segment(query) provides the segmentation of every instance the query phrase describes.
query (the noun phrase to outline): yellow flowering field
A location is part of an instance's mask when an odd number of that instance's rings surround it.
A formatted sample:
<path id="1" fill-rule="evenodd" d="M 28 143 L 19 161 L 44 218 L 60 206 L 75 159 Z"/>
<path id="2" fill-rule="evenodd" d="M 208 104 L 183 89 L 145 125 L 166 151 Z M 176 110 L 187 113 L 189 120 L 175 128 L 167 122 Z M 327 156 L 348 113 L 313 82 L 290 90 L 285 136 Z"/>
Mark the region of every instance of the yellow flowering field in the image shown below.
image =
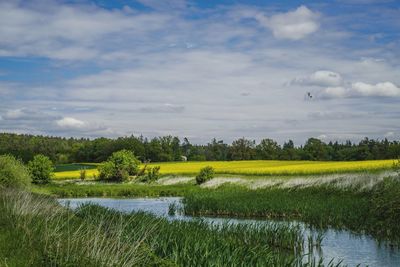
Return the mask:
<path id="1" fill-rule="evenodd" d="M 166 175 L 170 174 L 181 175 L 195 175 L 203 167 L 208 166 L 212 166 L 217 174 L 259 175 L 298 175 L 338 173 L 349 172 L 369 171 L 386 169 L 390 169 L 393 165 L 394 160 L 381 160 L 359 161 L 335 162 L 307 161 L 290 161 L 268 160 L 255 160 L 251 161 L 213 161 L 191 162 L 174 162 L 152 163 L 147 166 L 161 166 L 160 173 Z M 73 171 L 55 172 L 55 179 L 79 178 L 80 170 Z M 99 173 L 95 169 L 86 170 L 87 179 L 91 179 Z"/>

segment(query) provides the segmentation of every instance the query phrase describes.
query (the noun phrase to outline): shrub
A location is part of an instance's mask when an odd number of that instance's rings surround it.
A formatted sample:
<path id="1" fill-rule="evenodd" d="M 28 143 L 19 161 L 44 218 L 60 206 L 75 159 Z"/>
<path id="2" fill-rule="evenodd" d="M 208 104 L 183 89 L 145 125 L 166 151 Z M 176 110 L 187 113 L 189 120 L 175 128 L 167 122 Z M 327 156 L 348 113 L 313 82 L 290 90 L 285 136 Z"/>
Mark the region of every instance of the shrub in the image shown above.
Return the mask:
<path id="1" fill-rule="evenodd" d="M 80 180 L 83 181 L 86 179 L 86 169 L 81 169 L 80 172 Z"/>
<path id="2" fill-rule="evenodd" d="M 49 183 L 53 175 L 54 167 L 52 161 L 46 156 L 39 154 L 38 154 L 28 163 L 28 167 L 30 174 L 31 174 L 33 183 L 38 184 L 45 184 Z"/>
<path id="3" fill-rule="evenodd" d="M 400 176 L 400 158 L 398 159 L 394 162 L 393 163 L 393 169 L 398 176 Z"/>
<path id="4" fill-rule="evenodd" d="M 138 159 L 134 156 L 133 152 L 126 150 L 122 150 L 113 153 L 108 159 L 108 160 L 98 167 L 100 179 L 105 180 L 118 182 L 127 181 L 129 178 L 129 176 L 136 175 L 139 170 L 139 165 L 140 163 Z"/>
<path id="5" fill-rule="evenodd" d="M 31 177 L 29 172 L 25 165 L 20 161 L 16 159 L 10 155 L 0 155 L 0 186 L 20 188 L 29 186 L 31 182 Z"/>
<path id="6" fill-rule="evenodd" d="M 205 166 L 207 167 L 202 168 L 199 173 L 196 177 L 196 183 L 199 185 L 213 178 L 215 173 L 214 170 L 214 168 L 210 166 Z"/>
<path id="7" fill-rule="evenodd" d="M 140 180 L 140 181 L 149 183 L 158 180 L 160 177 L 160 172 L 159 174 L 160 168 L 160 166 L 154 166 L 156 167 L 151 167 L 146 169 L 145 175 L 142 176 Z"/>

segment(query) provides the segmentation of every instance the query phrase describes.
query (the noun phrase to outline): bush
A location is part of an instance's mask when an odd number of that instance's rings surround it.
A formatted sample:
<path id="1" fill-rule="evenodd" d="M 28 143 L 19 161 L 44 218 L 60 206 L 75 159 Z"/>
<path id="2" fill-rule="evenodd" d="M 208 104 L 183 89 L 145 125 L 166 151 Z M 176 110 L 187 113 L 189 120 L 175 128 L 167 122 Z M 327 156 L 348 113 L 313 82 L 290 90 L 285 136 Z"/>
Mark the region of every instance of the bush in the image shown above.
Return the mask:
<path id="1" fill-rule="evenodd" d="M 122 150 L 113 153 L 106 162 L 99 166 L 98 171 L 99 169 L 99 175 L 100 179 L 110 181 L 121 182 L 129 180 L 129 176 L 136 175 L 138 172 L 140 163 L 138 159 L 134 156 L 133 152 L 126 150 Z"/>
<path id="2" fill-rule="evenodd" d="M 202 168 L 199 173 L 196 177 L 196 183 L 199 185 L 207 181 L 212 179 L 213 178 L 215 173 L 213 167 L 209 166 L 205 166 L 207 167 Z"/>
<path id="3" fill-rule="evenodd" d="M 52 161 L 46 156 L 39 154 L 38 154 L 29 162 L 28 163 L 28 167 L 30 174 L 31 174 L 33 183 L 38 184 L 45 184 L 49 183 L 53 175 L 54 167 Z"/>
<path id="4" fill-rule="evenodd" d="M 160 172 L 159 174 L 160 168 L 160 166 L 154 166 L 156 167 L 151 167 L 146 169 L 146 171 L 145 175 L 142 176 L 140 180 L 142 182 L 146 182 L 148 183 L 153 182 L 159 179 L 160 177 Z"/>
<path id="5" fill-rule="evenodd" d="M 16 159 L 10 155 L 0 155 L 0 186 L 9 187 L 20 188 L 29 186 L 32 180 L 29 172 L 26 166 L 20 161 Z"/>
<path id="6" fill-rule="evenodd" d="M 83 181 L 86 179 L 86 169 L 80 169 L 80 180 Z"/>

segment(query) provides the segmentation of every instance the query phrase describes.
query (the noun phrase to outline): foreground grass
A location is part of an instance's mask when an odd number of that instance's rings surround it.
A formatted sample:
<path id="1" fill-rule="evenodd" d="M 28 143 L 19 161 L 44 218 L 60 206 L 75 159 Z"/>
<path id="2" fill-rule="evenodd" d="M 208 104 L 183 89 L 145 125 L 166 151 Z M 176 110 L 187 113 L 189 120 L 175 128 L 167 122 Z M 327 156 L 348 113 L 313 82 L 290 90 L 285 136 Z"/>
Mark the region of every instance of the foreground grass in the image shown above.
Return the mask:
<path id="1" fill-rule="evenodd" d="M 323 228 L 330 227 L 349 229 L 356 232 L 366 232 L 380 239 L 387 239 L 399 242 L 400 238 L 400 185 L 400 178 L 386 178 L 370 188 L 360 190 L 356 187 L 341 188 L 331 185 L 283 188 L 276 187 L 254 190 L 236 186 L 224 186 L 216 190 L 205 190 L 194 193 L 188 192 L 184 199 L 184 210 L 186 214 L 243 217 L 257 217 L 301 220 L 312 225 Z"/>
<path id="2" fill-rule="evenodd" d="M 394 160 L 382 160 L 360 161 L 337 162 L 303 161 L 262 160 L 254 160 L 252 161 L 215 161 L 193 162 L 173 162 L 153 163 L 149 164 L 150 167 L 157 166 L 161 166 L 160 173 L 163 175 L 179 175 L 192 176 L 197 174 L 204 166 L 212 166 L 215 170 L 216 174 L 248 175 L 259 176 L 282 175 L 302 175 L 325 174 L 353 172 L 374 171 L 388 169 L 392 168 Z M 78 179 L 80 175 L 80 170 L 70 170 L 72 171 L 55 172 L 55 179 Z M 90 169 L 86 171 L 88 179 L 93 179 L 99 175 L 96 169 Z"/>
<path id="3" fill-rule="evenodd" d="M 82 206 L 74 212 L 59 206 L 54 199 L 20 191 L 0 189 L 1 228 L 0 233 L 0 247 L 0 264 L 8 266 L 316 266 L 322 263 L 311 259 L 308 263 L 302 261 L 305 251 L 305 238 L 299 227 L 291 227 L 277 224 L 265 225 L 210 225 L 200 221 L 185 222 L 180 220 L 172 222 L 144 213 L 124 214 L 97 206 L 89 205 Z M 311 244 L 319 245 L 311 239 Z"/>

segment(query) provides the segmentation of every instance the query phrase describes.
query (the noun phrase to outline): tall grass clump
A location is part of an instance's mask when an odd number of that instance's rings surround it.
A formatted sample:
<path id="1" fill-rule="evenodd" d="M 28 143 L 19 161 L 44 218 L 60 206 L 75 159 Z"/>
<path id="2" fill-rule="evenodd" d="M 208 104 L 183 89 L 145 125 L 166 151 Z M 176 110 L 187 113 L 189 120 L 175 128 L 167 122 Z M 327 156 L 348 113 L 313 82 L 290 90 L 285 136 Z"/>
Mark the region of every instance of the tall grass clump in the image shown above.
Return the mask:
<path id="1" fill-rule="evenodd" d="M 96 224 L 83 220 L 67 209 L 62 207 L 53 199 L 18 190 L 0 189 L 0 211 L 2 215 L 1 221 L 3 226 L 15 233 L 19 233 L 23 241 L 20 246 L 33 252 L 23 256 L 28 258 L 29 265 L 38 266 L 137 266 L 149 264 L 148 260 L 151 259 L 142 245 L 149 232 L 146 228 L 138 235 L 127 236 L 122 234 L 130 221 L 122 221 L 114 220 L 113 228 L 107 229 L 103 227 L 105 222 L 101 220 Z M 2 256 L 12 257 L 12 254 Z"/>
<path id="2" fill-rule="evenodd" d="M 32 180 L 29 172 L 27 168 L 21 161 L 10 155 L 0 155 L 0 187 L 8 187 L 21 188 L 28 187 L 31 183 Z"/>

